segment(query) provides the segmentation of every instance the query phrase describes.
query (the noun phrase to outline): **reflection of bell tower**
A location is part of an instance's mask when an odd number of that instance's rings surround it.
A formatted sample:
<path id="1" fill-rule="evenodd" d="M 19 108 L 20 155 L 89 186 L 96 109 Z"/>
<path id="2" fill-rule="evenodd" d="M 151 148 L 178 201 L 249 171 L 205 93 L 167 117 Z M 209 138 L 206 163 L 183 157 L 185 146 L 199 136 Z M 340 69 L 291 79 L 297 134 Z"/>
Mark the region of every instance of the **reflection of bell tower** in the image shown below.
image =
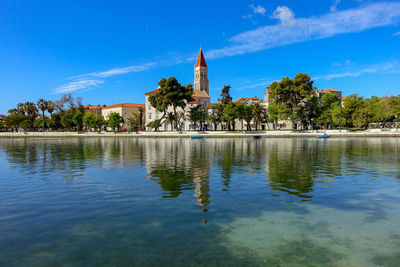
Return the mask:
<path id="1" fill-rule="evenodd" d="M 195 67 L 194 74 L 194 90 L 198 90 L 206 92 L 207 95 L 209 95 L 209 86 L 208 73 L 208 69 L 201 47 L 199 53 Z"/>

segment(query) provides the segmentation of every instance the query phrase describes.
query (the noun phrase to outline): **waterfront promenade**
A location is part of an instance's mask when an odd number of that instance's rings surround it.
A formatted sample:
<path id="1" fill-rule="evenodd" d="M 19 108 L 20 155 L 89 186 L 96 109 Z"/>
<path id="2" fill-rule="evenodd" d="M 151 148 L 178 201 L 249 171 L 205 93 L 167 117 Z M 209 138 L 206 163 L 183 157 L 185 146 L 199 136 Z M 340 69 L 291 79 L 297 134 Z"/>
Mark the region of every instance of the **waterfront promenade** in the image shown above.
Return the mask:
<path id="1" fill-rule="evenodd" d="M 290 137 L 297 138 L 315 138 L 317 135 L 325 132 L 333 138 L 338 137 L 400 137 L 400 132 L 396 129 L 387 129 L 383 130 L 379 129 L 371 129 L 364 131 L 332 130 L 322 131 L 324 130 L 312 131 L 265 131 L 246 131 L 242 132 L 238 131 L 234 132 L 224 131 L 207 131 L 203 132 L 199 131 L 185 131 L 181 133 L 175 132 L 152 132 L 126 133 L 100 132 L 83 132 L 85 133 L 77 132 L 4 132 L 0 133 L 0 137 L 41 137 L 45 138 L 66 137 L 130 137 L 153 138 L 187 138 L 191 136 L 198 135 L 204 136 L 204 138 L 251 138 L 255 135 L 265 138 L 285 138 Z"/>

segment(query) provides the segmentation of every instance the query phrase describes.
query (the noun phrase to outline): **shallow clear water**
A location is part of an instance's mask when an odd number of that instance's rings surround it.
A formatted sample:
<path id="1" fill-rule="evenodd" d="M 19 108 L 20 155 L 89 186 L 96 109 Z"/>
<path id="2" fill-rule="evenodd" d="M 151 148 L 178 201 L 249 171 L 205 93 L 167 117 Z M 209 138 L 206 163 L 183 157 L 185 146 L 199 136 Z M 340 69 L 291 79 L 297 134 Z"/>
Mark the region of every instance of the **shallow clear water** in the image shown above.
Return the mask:
<path id="1" fill-rule="evenodd" d="M 307 139 L 214 139 L 194 140 L 182 139 L 76 138 L 54 139 L 4 139 L 0 140 L 0 266 L 24 266 L 28 265 L 65 266 L 111 265 L 115 266 L 138 265 L 186 266 L 195 265 L 219 266 L 223 265 L 242 266 L 400 266 L 400 139 L 391 138 Z"/>

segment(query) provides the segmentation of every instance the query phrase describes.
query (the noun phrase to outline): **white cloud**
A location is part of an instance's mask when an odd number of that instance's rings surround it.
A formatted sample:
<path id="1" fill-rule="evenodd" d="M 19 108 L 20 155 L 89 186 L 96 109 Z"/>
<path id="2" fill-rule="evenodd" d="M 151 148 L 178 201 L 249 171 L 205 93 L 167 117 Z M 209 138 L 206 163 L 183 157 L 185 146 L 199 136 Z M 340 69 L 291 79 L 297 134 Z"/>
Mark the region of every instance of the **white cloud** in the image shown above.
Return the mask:
<path id="1" fill-rule="evenodd" d="M 266 13 L 266 9 L 262 6 L 261 5 L 255 6 L 253 3 L 252 5 L 251 3 L 250 8 L 252 8 L 254 14 L 259 14 L 264 15 Z"/>
<path id="2" fill-rule="evenodd" d="M 98 72 L 90 73 L 83 76 L 102 77 L 108 77 L 116 75 L 124 74 L 134 72 L 139 72 L 150 69 L 152 67 L 157 64 L 153 62 L 149 62 L 151 63 L 146 63 L 142 65 L 128 66 L 129 67 L 116 68 L 101 72 Z"/>
<path id="3" fill-rule="evenodd" d="M 400 31 L 395 33 L 394 32 L 393 36 L 399 36 L 400 35 Z"/>
<path id="4" fill-rule="evenodd" d="M 353 62 L 351 62 L 351 61 L 347 59 L 347 61 L 346 59 L 343 63 L 341 62 L 337 62 L 331 63 L 331 66 L 344 66 L 342 65 L 348 66 L 353 64 Z"/>
<path id="5" fill-rule="evenodd" d="M 73 80 L 73 81 L 64 84 L 56 88 L 54 92 L 57 93 L 67 93 L 77 91 L 85 90 L 94 88 L 105 82 L 103 80 L 99 80 L 96 78 L 105 78 L 117 75 L 125 74 L 134 72 L 138 72 L 147 70 L 156 65 L 157 64 L 153 62 L 149 62 L 151 63 L 147 63 L 140 65 L 136 65 L 125 67 L 120 68 L 116 68 L 101 72 L 94 72 L 73 77 L 69 78 Z"/>
<path id="6" fill-rule="evenodd" d="M 271 17 L 277 19 L 279 19 L 282 25 L 287 26 L 292 26 L 296 23 L 295 19 L 295 15 L 291 9 L 286 6 L 278 6 Z"/>
<path id="7" fill-rule="evenodd" d="M 400 67 L 398 63 L 398 61 L 390 61 L 381 64 L 377 64 L 368 66 L 361 69 L 351 70 L 349 70 L 341 72 L 333 73 L 316 77 L 315 76 L 314 80 L 329 80 L 337 78 L 354 77 L 358 77 L 365 74 L 377 74 L 392 73 L 396 73 L 400 72 Z"/>
<path id="8" fill-rule="evenodd" d="M 350 9 L 326 14 L 319 17 L 300 18 L 296 19 L 290 9 L 286 7 L 278 7 L 274 12 L 273 17 L 280 19 L 280 23 L 263 27 L 237 34 L 229 39 L 232 44 L 220 49 L 215 49 L 207 51 L 207 58 L 212 59 L 254 52 L 285 45 L 307 41 L 332 37 L 336 35 L 355 32 L 359 32 L 374 28 L 392 25 L 396 25 L 400 20 L 400 2 L 386 2 L 372 4 L 359 8 Z"/>
<path id="9" fill-rule="evenodd" d="M 104 83 L 103 81 L 99 80 L 85 78 L 81 78 L 68 83 L 64 84 L 60 86 L 55 89 L 54 93 L 68 93 L 73 92 L 79 90 L 87 89 L 91 89 L 96 87 L 99 85 Z"/>
<path id="10" fill-rule="evenodd" d="M 330 9 L 331 12 L 335 12 L 337 10 L 337 6 L 340 4 L 341 0 L 334 0 L 334 2 L 330 8 Z"/>

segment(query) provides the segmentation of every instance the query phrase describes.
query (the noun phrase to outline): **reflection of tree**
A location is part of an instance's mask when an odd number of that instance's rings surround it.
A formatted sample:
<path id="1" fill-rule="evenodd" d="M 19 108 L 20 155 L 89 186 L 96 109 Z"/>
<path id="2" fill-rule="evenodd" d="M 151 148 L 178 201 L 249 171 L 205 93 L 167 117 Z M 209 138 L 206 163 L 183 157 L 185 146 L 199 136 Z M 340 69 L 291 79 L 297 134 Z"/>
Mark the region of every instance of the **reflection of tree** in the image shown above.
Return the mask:
<path id="1" fill-rule="evenodd" d="M 68 139 L 59 140 L 55 139 L 11 139 L 1 142 L 1 148 L 6 154 L 9 161 L 14 167 L 27 174 L 42 174 L 47 175 L 55 172 L 60 171 L 62 177 L 71 180 L 80 175 L 82 175 L 90 160 L 98 159 L 102 156 L 103 152 L 102 146 L 99 140 L 91 140 L 89 143 L 81 139 Z M 70 174 L 73 170 L 73 175 Z"/>
<path id="2" fill-rule="evenodd" d="M 196 187 L 193 184 L 193 177 L 187 174 L 184 170 L 174 169 L 170 169 L 166 165 L 162 166 L 154 166 L 149 173 L 154 177 L 149 179 L 155 181 L 160 185 L 164 192 L 163 197 L 177 197 L 181 194 L 183 190 L 192 190 Z"/>
<path id="3" fill-rule="evenodd" d="M 271 142 L 268 147 L 267 164 L 269 184 L 272 190 L 282 191 L 303 198 L 311 198 L 307 193 L 313 192 L 314 179 L 318 170 L 318 166 L 317 162 L 320 154 L 316 146 L 310 140 L 304 139 L 288 139 Z"/>

